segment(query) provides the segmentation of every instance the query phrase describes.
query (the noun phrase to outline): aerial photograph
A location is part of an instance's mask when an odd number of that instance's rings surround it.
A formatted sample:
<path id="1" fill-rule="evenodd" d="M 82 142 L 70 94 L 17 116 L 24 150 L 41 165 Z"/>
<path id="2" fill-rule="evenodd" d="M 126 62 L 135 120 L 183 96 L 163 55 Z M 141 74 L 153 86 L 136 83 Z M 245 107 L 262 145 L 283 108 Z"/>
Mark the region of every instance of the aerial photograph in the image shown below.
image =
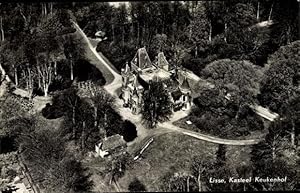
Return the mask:
<path id="1" fill-rule="evenodd" d="M 0 2 L 0 193 L 91 193 L 114 192 L 242 192 L 271 191 L 300 191 L 300 0 L 203 0 L 199 1 L 88 1 L 74 2 L 60 1 Z"/>

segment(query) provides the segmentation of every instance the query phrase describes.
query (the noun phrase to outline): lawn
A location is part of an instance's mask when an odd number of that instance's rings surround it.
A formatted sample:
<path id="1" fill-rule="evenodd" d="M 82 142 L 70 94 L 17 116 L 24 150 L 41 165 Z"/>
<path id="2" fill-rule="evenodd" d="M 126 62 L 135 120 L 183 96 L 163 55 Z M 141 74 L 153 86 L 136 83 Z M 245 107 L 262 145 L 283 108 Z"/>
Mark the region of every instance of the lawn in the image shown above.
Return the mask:
<path id="1" fill-rule="evenodd" d="M 200 129 L 194 124 L 193 123 L 190 125 L 186 124 L 186 120 L 187 121 L 191 120 L 190 115 L 188 116 L 183 118 L 179 120 L 174 122 L 173 124 L 179 127 L 189 130 L 197 132 L 208 135 L 214 136 L 213 134 L 206 131 L 204 131 Z M 267 124 L 264 123 L 264 125 L 265 129 L 261 130 L 250 131 L 250 134 L 245 136 L 235 136 L 221 137 L 219 138 L 230 139 L 234 139 L 238 140 L 238 139 L 242 140 L 247 139 L 255 139 L 262 138 L 266 135 L 267 131 Z M 218 137 L 217 135 L 216 137 Z"/>
<path id="2" fill-rule="evenodd" d="M 125 176 L 119 179 L 118 183 L 122 191 L 126 191 L 130 182 L 136 177 L 146 186 L 147 191 L 161 191 L 159 183 L 164 175 L 169 171 L 171 167 L 174 167 L 176 172 L 179 171 L 189 171 L 192 158 L 196 155 L 200 156 L 204 159 L 208 159 L 208 155 L 212 159 L 214 159 L 218 145 L 200 140 L 195 139 L 191 137 L 175 133 L 168 133 L 154 138 L 154 142 L 146 149 L 142 156 L 142 159 L 135 162 L 131 168 L 127 169 Z M 244 164 L 249 163 L 249 158 L 250 146 L 227 146 L 227 161 L 229 165 L 237 166 L 239 164 Z M 101 176 L 97 176 L 94 163 L 92 167 L 94 172 L 93 179 L 96 187 L 95 190 L 103 192 L 104 191 L 115 191 L 114 187 L 107 187 L 107 186 Z M 99 163 L 99 168 L 102 164 L 104 163 Z"/>
<path id="3" fill-rule="evenodd" d="M 83 41 L 83 43 L 85 51 L 85 56 L 89 63 L 94 65 L 102 73 L 104 78 L 105 78 L 107 84 L 111 83 L 114 79 L 114 77 L 111 73 L 99 60 L 88 46 L 88 45 L 85 41 L 81 35 L 77 30 L 74 34 L 74 38 L 76 38 Z"/>

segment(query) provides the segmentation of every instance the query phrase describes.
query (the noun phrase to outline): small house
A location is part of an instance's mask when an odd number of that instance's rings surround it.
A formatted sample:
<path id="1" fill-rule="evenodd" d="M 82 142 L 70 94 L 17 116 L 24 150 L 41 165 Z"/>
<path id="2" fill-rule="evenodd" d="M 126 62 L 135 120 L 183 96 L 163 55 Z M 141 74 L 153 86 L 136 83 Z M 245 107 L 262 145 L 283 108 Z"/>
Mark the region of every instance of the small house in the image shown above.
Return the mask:
<path id="1" fill-rule="evenodd" d="M 117 134 L 116 134 L 103 139 L 100 143 L 95 146 L 96 155 L 94 156 L 98 157 L 99 156 L 103 158 L 110 155 L 122 153 L 126 148 L 127 147 L 126 142 L 121 135 Z"/>

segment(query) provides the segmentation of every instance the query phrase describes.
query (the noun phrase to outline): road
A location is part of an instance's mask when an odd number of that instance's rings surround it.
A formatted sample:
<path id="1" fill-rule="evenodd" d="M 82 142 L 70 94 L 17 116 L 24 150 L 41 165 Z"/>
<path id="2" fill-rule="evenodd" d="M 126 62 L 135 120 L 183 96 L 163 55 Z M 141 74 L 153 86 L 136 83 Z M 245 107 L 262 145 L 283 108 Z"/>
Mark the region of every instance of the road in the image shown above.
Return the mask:
<path id="1" fill-rule="evenodd" d="M 82 36 L 88 45 L 89 48 L 99 61 L 98 65 L 97 66 L 97 63 L 96 66 L 101 72 L 101 68 L 98 66 L 99 65 L 101 65 L 105 67 L 111 74 L 114 77 L 112 82 L 107 83 L 104 87 L 105 90 L 109 93 L 114 96 L 116 96 L 116 93 L 117 89 L 121 87 L 122 83 L 122 79 L 121 75 L 114 71 L 110 66 L 99 54 L 96 50 L 96 46 L 95 48 L 91 43 L 89 39 L 76 22 L 73 22 L 74 25 L 77 30 Z"/>
<path id="2" fill-rule="evenodd" d="M 176 132 L 196 138 L 202 140 L 210 142 L 219 144 L 234 145 L 250 145 L 257 144 L 261 139 L 241 140 L 230 140 L 202 134 L 200 133 L 191 131 L 174 125 L 173 122 L 182 118 L 188 115 L 188 113 L 180 111 L 174 113 L 170 121 L 158 124 L 158 128 L 149 130 L 144 127 L 141 123 L 141 115 L 133 115 L 129 109 L 123 107 L 123 103 L 121 99 L 120 100 L 117 91 L 121 87 L 122 83 L 122 79 L 120 74 L 115 71 L 100 55 L 96 50 L 96 47 L 91 44 L 90 40 L 78 25 L 73 21 L 75 27 L 81 35 L 86 42 L 89 48 L 93 53 L 97 57 L 98 61 L 95 65 L 100 71 L 104 67 L 110 72 L 113 77 L 113 81 L 107 83 L 104 87 L 105 90 L 113 96 L 115 96 L 117 109 L 120 114 L 123 118 L 131 121 L 137 126 L 138 130 L 138 136 L 133 142 L 129 143 L 129 146 L 133 146 L 142 141 L 147 137 L 152 135 L 163 134 L 169 132 Z"/>

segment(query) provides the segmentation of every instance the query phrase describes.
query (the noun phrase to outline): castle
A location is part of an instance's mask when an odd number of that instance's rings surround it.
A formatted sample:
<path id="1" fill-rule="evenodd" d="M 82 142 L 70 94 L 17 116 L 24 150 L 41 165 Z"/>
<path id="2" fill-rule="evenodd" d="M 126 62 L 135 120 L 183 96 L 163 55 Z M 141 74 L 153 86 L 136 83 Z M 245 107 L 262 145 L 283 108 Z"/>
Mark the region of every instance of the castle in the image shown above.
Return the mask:
<path id="1" fill-rule="evenodd" d="M 180 70 L 171 66 L 161 51 L 152 63 L 145 48 L 145 47 L 139 49 L 130 63 L 130 67 L 127 61 L 125 68 L 121 69 L 122 82 L 121 97 L 124 103 L 124 107 L 130 108 L 133 114 L 139 114 L 143 105 L 143 92 L 148 89 L 149 84 L 153 81 L 159 81 L 163 82 L 164 86 L 167 90 L 169 94 L 171 100 L 173 104 L 172 106 L 174 111 L 179 110 L 189 110 L 192 104 L 191 89 L 188 81 L 186 77 L 180 82 L 178 75 Z"/>

